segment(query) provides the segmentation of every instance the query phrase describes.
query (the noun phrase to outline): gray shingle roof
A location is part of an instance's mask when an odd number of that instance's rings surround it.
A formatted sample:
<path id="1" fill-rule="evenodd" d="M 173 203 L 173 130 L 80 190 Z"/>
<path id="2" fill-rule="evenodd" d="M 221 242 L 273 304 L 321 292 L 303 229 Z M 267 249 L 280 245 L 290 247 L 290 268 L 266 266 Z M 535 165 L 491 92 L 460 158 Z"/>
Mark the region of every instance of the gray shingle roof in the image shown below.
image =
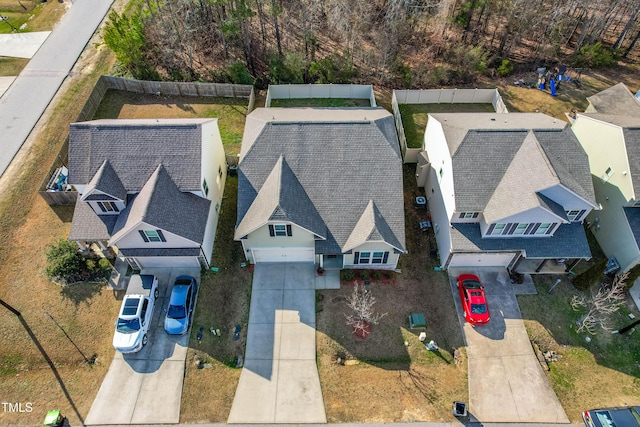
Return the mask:
<path id="1" fill-rule="evenodd" d="M 237 226 L 241 225 L 250 208 L 281 156 L 295 176 L 326 226 L 326 241 L 317 241 L 317 247 L 339 253 L 372 199 L 403 252 L 405 245 L 402 175 L 402 164 L 393 116 L 381 108 L 333 109 L 270 109 L 257 109 L 247 117 L 239 167 L 238 213 Z M 286 205 L 302 209 L 301 202 L 294 197 Z"/>
<path id="2" fill-rule="evenodd" d="M 550 199 L 544 195 L 539 193 L 536 193 L 540 203 L 540 206 L 559 217 L 563 220 L 569 222 L 565 209 L 561 205 Z"/>
<path id="3" fill-rule="evenodd" d="M 578 222 L 560 225 L 552 237 L 540 238 L 513 238 L 482 238 L 479 225 L 475 223 L 454 223 L 450 229 L 453 252 L 483 252 L 516 251 L 525 250 L 527 258 L 592 258 L 585 231 L 582 224 Z"/>
<path id="4" fill-rule="evenodd" d="M 105 160 L 102 164 L 85 189 L 83 196 L 83 200 L 86 200 L 90 193 L 96 190 L 107 195 L 111 195 L 116 199 L 124 201 L 126 198 L 127 192 L 119 178 L 108 160 Z M 96 200 L 110 200 L 108 197 L 103 199 L 93 199 Z"/>
<path id="5" fill-rule="evenodd" d="M 144 248 L 119 248 L 119 252 L 124 256 L 129 257 L 164 256 L 200 256 L 200 248 L 196 247 L 191 248 L 156 248 L 152 249 Z"/>
<path id="6" fill-rule="evenodd" d="M 111 235 L 119 215 L 97 215 L 93 210 L 89 204 L 78 198 L 75 207 L 70 231 L 68 239 L 72 241 L 108 241 L 111 237 Z"/>
<path id="7" fill-rule="evenodd" d="M 121 212 L 113 232 L 112 240 L 114 244 L 121 237 L 129 232 L 140 223 L 145 223 L 158 228 L 185 238 L 197 243 L 202 244 L 207 222 L 211 201 L 187 192 L 181 192 L 161 163 L 138 194 L 129 203 L 126 209 Z"/>
<path id="8" fill-rule="evenodd" d="M 634 238 L 640 248 L 640 208 L 634 207 L 624 207 L 623 209 Z"/>
<path id="9" fill-rule="evenodd" d="M 611 87 L 587 98 L 592 107 L 599 113 L 626 116 L 640 117 L 640 102 L 629 90 L 624 83 L 619 83 Z"/>
<path id="10" fill-rule="evenodd" d="M 539 206 L 541 202 L 535 193 L 556 184 L 561 184 L 595 206 L 595 196 L 587 155 L 571 130 L 564 123 L 560 128 L 557 123 L 550 122 L 554 125 L 549 129 L 530 128 L 526 129 L 495 129 L 469 130 L 457 147 L 452 159 L 456 207 L 458 211 L 484 211 L 489 222 Z M 447 117 L 455 117 L 459 123 L 458 114 L 451 114 Z M 522 113 L 511 113 L 510 116 L 517 116 Z M 521 120 L 510 120 L 517 123 Z M 546 119 L 537 122 L 548 122 Z"/>
<path id="11" fill-rule="evenodd" d="M 91 193 L 89 194 L 85 193 L 81 198 L 82 201 L 110 201 L 125 200 L 123 199 L 119 199 L 105 194 L 100 192 L 96 192 L 98 193 Z"/>
<path id="12" fill-rule="evenodd" d="M 94 176 L 104 161 L 108 159 L 127 192 L 139 192 L 159 163 L 163 164 L 181 191 L 199 191 L 201 183 L 200 181 L 202 138 L 201 124 L 218 119 L 141 119 L 137 120 L 99 120 L 71 124 L 69 138 L 69 183 L 75 185 L 87 184 Z"/>
<path id="13" fill-rule="evenodd" d="M 627 154 L 633 186 L 636 199 L 640 198 L 640 119 L 638 119 L 637 127 L 623 128 L 623 132 Z"/>
<path id="14" fill-rule="evenodd" d="M 349 237 L 343 247 L 343 251 L 349 251 L 368 241 L 384 241 L 396 248 L 402 250 L 400 244 L 384 218 L 380 213 L 372 199 L 365 209 L 352 231 Z"/>
<path id="15" fill-rule="evenodd" d="M 327 230 L 322 218 L 315 208 L 308 195 L 287 163 L 285 159 L 281 156 L 265 181 L 246 214 L 236 229 L 235 238 L 240 239 L 270 221 L 290 221 L 321 237 L 326 238 Z"/>

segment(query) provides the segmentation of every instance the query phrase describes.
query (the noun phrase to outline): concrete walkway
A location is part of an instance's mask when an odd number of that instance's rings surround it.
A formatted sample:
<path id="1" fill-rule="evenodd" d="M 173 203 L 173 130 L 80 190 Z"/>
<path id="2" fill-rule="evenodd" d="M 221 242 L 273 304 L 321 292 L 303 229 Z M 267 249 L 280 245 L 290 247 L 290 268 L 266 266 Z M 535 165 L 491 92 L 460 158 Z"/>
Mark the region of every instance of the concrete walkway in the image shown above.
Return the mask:
<path id="1" fill-rule="evenodd" d="M 472 421 L 499 423 L 570 423 L 534 353 L 523 323 L 515 294 L 517 288 L 510 283 L 506 270 L 494 268 L 463 269 L 449 269 L 450 281 L 468 352 L 469 414 Z M 491 314 L 491 320 L 487 325 L 474 327 L 465 322 L 459 295 L 456 286 L 456 278 L 463 273 L 476 274 L 484 284 L 488 304 Z M 527 289 L 518 284 L 518 288 Z"/>
<path id="2" fill-rule="evenodd" d="M 91 37 L 111 6 L 113 0 L 76 0 L 24 69 L 0 99 L 0 171 L 2 175 L 31 132 L 82 52 Z"/>
<path id="3" fill-rule="evenodd" d="M 256 265 L 254 271 L 245 361 L 228 420 L 229 423 L 269 424 L 274 423 L 326 423 L 326 418 L 316 362 L 315 327 L 315 272 L 313 264 L 299 263 L 267 263 Z"/>
<path id="4" fill-rule="evenodd" d="M 185 364 L 189 340 L 189 333 L 181 336 L 169 335 L 164 331 L 164 318 L 174 279 L 181 274 L 191 274 L 200 284 L 200 270 L 179 268 L 155 268 L 143 270 L 142 274 L 154 274 L 159 278 L 160 295 L 157 301 L 149 334 L 149 343 L 138 353 L 123 355 L 117 351 L 85 421 L 85 425 L 112 425 L 178 423 L 179 419 Z"/>
<path id="5" fill-rule="evenodd" d="M 44 31 L 42 32 L 33 32 L 9 34 L 0 34 L 0 56 L 24 58 L 32 58 L 37 51 L 47 38 L 51 32 L 49 31 Z"/>

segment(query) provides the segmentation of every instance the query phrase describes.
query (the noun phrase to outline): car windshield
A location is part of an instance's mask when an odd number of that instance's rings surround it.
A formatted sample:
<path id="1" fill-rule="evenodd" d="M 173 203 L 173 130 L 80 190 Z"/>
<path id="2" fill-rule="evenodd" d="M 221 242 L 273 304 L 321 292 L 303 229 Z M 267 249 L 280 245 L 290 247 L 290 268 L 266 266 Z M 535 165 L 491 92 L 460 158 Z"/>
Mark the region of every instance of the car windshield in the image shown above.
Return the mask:
<path id="1" fill-rule="evenodd" d="M 478 281 L 474 280 L 464 280 L 464 286 L 468 289 L 479 289 L 481 288 L 481 284 Z"/>
<path id="2" fill-rule="evenodd" d="M 126 319 L 118 318 L 117 325 L 117 331 L 121 333 L 132 333 L 138 331 L 140 328 L 140 324 L 138 318 L 130 319 Z"/>
<path id="3" fill-rule="evenodd" d="M 182 319 L 186 317 L 186 311 L 184 306 L 180 306 L 170 305 L 168 309 L 167 316 L 168 317 L 174 319 Z"/>
<path id="4" fill-rule="evenodd" d="M 484 304 L 471 304 L 471 313 L 476 314 L 483 314 L 487 313 L 487 306 Z"/>

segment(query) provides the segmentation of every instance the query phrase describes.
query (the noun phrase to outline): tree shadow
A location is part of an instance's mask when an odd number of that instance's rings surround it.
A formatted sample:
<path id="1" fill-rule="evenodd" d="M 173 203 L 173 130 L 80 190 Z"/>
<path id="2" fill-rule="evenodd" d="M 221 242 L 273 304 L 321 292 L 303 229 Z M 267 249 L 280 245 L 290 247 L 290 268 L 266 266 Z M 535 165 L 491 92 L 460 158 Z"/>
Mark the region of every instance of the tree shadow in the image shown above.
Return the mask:
<path id="1" fill-rule="evenodd" d="M 100 293 L 105 283 L 91 283 L 81 282 L 61 287 L 60 294 L 65 298 L 73 302 L 76 307 L 82 303 L 90 305 L 93 298 Z"/>

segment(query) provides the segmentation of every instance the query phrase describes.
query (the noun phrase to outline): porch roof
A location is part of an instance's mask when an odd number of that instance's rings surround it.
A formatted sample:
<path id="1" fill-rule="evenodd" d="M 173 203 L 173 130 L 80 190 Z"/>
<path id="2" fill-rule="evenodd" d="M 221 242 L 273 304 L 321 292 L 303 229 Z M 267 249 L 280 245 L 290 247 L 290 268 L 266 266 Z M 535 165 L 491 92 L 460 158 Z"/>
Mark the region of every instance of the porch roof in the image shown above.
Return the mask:
<path id="1" fill-rule="evenodd" d="M 552 237 L 538 237 L 482 238 L 478 223 L 454 223 L 449 230 L 452 244 L 452 252 L 475 252 L 516 251 L 524 251 L 527 258 L 584 258 L 588 259 L 592 257 L 583 224 L 575 221 L 574 223 L 560 225 Z"/>
<path id="2" fill-rule="evenodd" d="M 69 241 L 85 241 L 89 242 L 100 241 L 109 241 L 119 215 L 98 215 L 94 212 L 89 203 L 83 202 L 79 196 L 77 199 L 70 231 L 69 236 Z"/>

